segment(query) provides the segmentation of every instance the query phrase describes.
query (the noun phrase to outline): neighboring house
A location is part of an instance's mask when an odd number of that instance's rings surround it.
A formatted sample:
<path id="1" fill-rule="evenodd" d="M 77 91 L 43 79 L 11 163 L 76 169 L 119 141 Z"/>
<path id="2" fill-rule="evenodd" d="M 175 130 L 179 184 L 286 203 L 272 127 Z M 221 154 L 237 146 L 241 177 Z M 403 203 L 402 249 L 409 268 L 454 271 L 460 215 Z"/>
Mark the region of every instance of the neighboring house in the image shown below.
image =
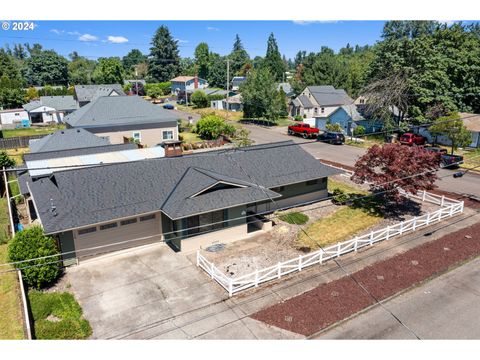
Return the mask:
<path id="1" fill-rule="evenodd" d="M 472 142 L 467 146 L 473 148 L 480 148 L 480 114 L 466 113 L 459 113 L 460 117 L 462 120 L 466 128 L 470 131 L 472 138 Z M 421 135 L 426 137 L 428 142 L 431 143 L 435 142 L 435 143 L 447 146 L 451 146 L 451 141 L 448 137 L 444 135 L 440 135 L 434 136 L 428 131 L 428 127 L 424 126 L 420 126 L 415 129 L 415 132 Z"/>
<path id="2" fill-rule="evenodd" d="M 300 95 L 293 99 L 290 108 L 290 112 L 291 116 L 301 116 L 305 118 L 327 117 L 341 106 L 353 104 L 354 100 L 349 97 L 344 89 L 336 89 L 332 86 L 309 86 L 304 89 Z"/>
<path id="3" fill-rule="evenodd" d="M 68 95 L 64 96 L 41 96 L 38 100 L 34 100 L 22 106 L 28 113 L 29 120 L 32 124 L 45 123 L 62 123 L 65 116 L 76 110 L 78 106 L 72 95 Z"/>
<path id="4" fill-rule="evenodd" d="M 124 96 L 126 95 L 123 90 L 122 85 L 118 84 L 103 84 L 99 85 L 74 85 L 74 95 L 75 99 L 78 103 L 79 107 L 82 107 L 100 97 L 107 96 Z"/>
<path id="5" fill-rule="evenodd" d="M 231 88 L 233 91 L 237 91 L 239 90 L 242 83 L 246 81 L 246 76 L 234 76 L 231 81 Z"/>
<path id="6" fill-rule="evenodd" d="M 171 93 L 178 96 L 184 96 L 185 92 L 189 93 L 193 93 L 195 90 L 204 89 L 208 87 L 208 82 L 204 79 L 200 78 L 197 76 L 179 76 L 170 80 L 171 84 Z"/>
<path id="7" fill-rule="evenodd" d="M 171 111 L 151 103 L 138 96 L 107 96 L 97 98 L 96 100 L 82 107 L 65 118 L 65 122 L 68 128 L 82 128 L 98 136 L 107 137 L 112 144 L 119 144 L 132 139 L 137 142 L 150 147 L 167 140 L 178 140 L 178 127 L 177 123 L 178 115 Z"/>
<path id="8" fill-rule="evenodd" d="M 14 109 L 0 110 L 0 129 L 12 129 L 18 127 L 22 127 L 29 126 L 29 121 L 28 112 L 22 108 L 18 109 Z"/>
<path id="9" fill-rule="evenodd" d="M 211 107 L 212 109 L 221 110 L 238 111 L 242 111 L 243 109 L 241 94 L 237 94 L 226 99 L 218 100 L 211 101 Z"/>
<path id="10" fill-rule="evenodd" d="M 216 88 L 205 88 L 207 89 L 203 89 L 203 90 L 207 96 L 216 96 L 218 95 L 226 97 L 228 93 L 231 96 L 236 95 L 232 92 L 230 92 L 230 93 L 225 90 Z"/>
<path id="11" fill-rule="evenodd" d="M 30 140 L 29 143 L 30 153 L 49 152 L 94 147 L 108 145 L 110 145 L 109 139 L 99 137 L 83 129 L 65 129 L 63 130 L 59 130 L 51 134 L 49 134 L 39 139 Z"/>
<path id="12" fill-rule="evenodd" d="M 290 98 L 294 96 L 294 92 L 290 84 L 291 83 L 289 83 L 283 82 L 285 83 L 281 83 L 277 84 L 277 90 L 278 92 L 281 88 L 283 90 L 288 98 Z"/>
<path id="13" fill-rule="evenodd" d="M 383 121 L 377 118 L 373 113 L 372 107 L 368 103 L 368 98 L 362 95 L 356 98 L 354 103 L 359 113 L 365 120 L 357 123 L 365 128 L 366 133 L 377 132 L 383 129 Z M 400 121 L 402 116 L 400 111 L 397 106 L 391 106 L 390 111 L 393 117 L 393 121 L 396 122 Z"/>
<path id="14" fill-rule="evenodd" d="M 315 126 L 321 130 L 326 130 L 326 124 L 339 124 L 342 128 L 344 133 L 351 136 L 353 129 L 359 124 L 357 123 L 364 120 L 357 110 L 356 106 L 352 104 L 337 107 L 335 110 L 325 117 L 320 116 L 315 118 Z"/>
<path id="15" fill-rule="evenodd" d="M 326 197 L 328 176 L 340 173 L 337 169 L 324 165 L 292 141 L 219 151 L 122 163 L 53 172 L 47 176 L 31 180 L 28 185 L 38 219 L 47 235 L 53 236 L 57 239 L 62 252 L 71 252 L 64 259 L 93 255 L 149 243 L 165 241 L 175 250 L 190 251 L 217 243 L 225 243 L 240 239 L 269 221 L 262 216 L 266 212 L 270 213 L 279 208 L 295 206 L 302 203 L 319 201 Z"/>

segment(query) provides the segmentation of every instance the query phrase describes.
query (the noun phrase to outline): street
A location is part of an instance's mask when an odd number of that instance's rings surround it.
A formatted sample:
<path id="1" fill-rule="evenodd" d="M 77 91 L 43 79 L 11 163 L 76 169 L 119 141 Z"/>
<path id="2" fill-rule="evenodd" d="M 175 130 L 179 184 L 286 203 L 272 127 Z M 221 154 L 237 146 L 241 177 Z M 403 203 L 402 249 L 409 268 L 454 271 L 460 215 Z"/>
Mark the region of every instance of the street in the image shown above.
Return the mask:
<path id="1" fill-rule="evenodd" d="M 476 259 L 389 301 L 384 303 L 385 307 L 395 314 L 403 323 L 411 329 L 422 339 L 480 339 L 480 324 L 474 320 L 480 318 L 480 259 Z M 315 337 L 317 339 L 416 339 L 412 334 L 381 307 L 377 306 L 372 309 L 330 330 Z"/>
<path id="2" fill-rule="evenodd" d="M 279 127 L 273 127 L 269 128 L 253 125 L 244 125 L 244 127 L 251 131 L 250 137 L 254 142 L 254 144 L 261 144 L 289 140 L 299 143 L 306 143 L 301 146 L 314 157 L 332 161 L 350 166 L 354 165 L 357 158 L 365 153 L 365 149 L 347 145 L 332 145 L 312 140 L 306 140 L 297 136 L 287 136 L 285 128 Z M 439 180 L 436 183 L 439 189 L 445 191 L 452 192 L 468 196 L 472 196 L 480 198 L 480 175 L 473 173 L 467 173 L 461 178 L 453 178 L 453 174 L 456 170 L 442 169 L 438 171 Z"/>

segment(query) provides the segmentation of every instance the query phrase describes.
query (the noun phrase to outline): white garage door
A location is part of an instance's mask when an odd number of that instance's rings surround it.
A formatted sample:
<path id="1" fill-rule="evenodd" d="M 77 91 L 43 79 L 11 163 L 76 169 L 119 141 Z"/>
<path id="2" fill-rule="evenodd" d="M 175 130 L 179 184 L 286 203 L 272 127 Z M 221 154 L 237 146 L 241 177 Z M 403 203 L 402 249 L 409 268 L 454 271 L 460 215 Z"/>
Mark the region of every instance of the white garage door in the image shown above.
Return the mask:
<path id="1" fill-rule="evenodd" d="M 152 214 L 143 216 L 131 218 L 81 229 L 75 232 L 75 246 L 77 257 L 82 258 L 86 256 L 97 256 L 105 253 L 160 241 L 161 237 L 160 218 L 160 214 Z M 91 248 L 102 246 L 101 248 L 91 249 Z"/>

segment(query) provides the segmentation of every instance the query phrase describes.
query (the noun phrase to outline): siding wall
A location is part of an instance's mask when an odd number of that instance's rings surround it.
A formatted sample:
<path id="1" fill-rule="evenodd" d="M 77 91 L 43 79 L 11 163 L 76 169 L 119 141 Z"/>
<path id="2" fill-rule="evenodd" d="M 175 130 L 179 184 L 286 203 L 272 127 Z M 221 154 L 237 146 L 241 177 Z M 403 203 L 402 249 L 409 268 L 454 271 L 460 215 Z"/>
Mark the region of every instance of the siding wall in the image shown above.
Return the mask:
<path id="1" fill-rule="evenodd" d="M 112 144 L 119 144 L 123 143 L 123 137 L 132 138 L 134 132 L 140 132 L 141 136 L 141 144 L 151 147 L 163 142 L 163 131 L 173 131 L 173 139 L 178 141 L 178 132 L 176 127 L 167 127 L 165 128 L 139 129 L 137 130 L 129 130 L 113 132 L 104 132 L 94 133 L 98 136 L 107 136 Z M 92 129 L 85 129 L 92 132 Z"/>

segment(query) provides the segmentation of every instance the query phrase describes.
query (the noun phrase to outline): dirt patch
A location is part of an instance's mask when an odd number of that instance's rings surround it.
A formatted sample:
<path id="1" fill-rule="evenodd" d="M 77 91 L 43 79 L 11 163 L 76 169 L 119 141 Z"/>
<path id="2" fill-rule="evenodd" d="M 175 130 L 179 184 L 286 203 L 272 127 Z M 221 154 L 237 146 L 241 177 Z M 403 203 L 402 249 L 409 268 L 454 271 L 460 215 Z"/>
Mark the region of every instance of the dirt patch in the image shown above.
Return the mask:
<path id="1" fill-rule="evenodd" d="M 353 274 L 353 278 L 365 287 L 378 301 L 387 298 L 398 292 L 447 270 L 454 265 L 480 255 L 480 224 L 476 224 L 449 234 L 439 239 L 417 247 L 406 252 L 367 267 Z M 252 315 L 253 318 L 278 327 L 307 336 L 315 333 L 375 303 L 373 299 L 355 283 L 352 278 L 346 276 L 340 279 L 322 285 L 312 290 L 283 302 L 265 309 Z"/>

